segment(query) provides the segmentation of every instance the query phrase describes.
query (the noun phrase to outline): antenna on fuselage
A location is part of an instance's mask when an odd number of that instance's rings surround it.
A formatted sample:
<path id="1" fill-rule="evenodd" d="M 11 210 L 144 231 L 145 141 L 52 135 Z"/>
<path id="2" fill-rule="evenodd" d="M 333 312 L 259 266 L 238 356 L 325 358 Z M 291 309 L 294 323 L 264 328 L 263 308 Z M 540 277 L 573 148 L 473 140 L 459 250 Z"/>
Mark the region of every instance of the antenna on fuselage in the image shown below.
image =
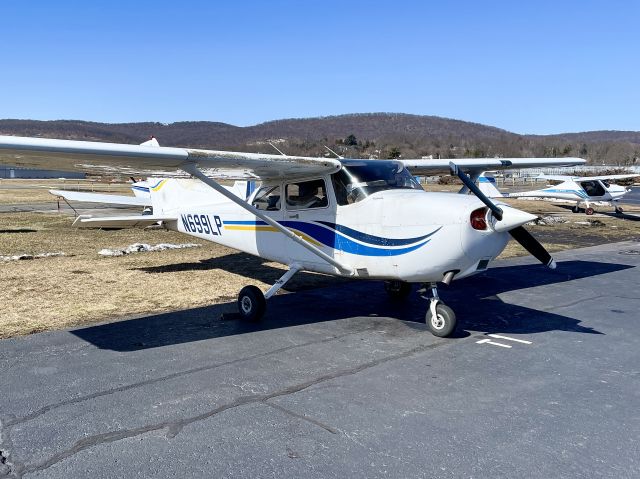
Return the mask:
<path id="1" fill-rule="evenodd" d="M 327 146 L 325 145 L 323 145 L 327 150 L 333 154 L 339 159 L 344 159 L 344 157 L 338 154 Z"/>
<path id="2" fill-rule="evenodd" d="M 268 144 L 274 148 L 277 152 L 283 156 L 288 156 L 284 153 L 279 149 L 272 143 L 269 141 L 268 140 Z"/>

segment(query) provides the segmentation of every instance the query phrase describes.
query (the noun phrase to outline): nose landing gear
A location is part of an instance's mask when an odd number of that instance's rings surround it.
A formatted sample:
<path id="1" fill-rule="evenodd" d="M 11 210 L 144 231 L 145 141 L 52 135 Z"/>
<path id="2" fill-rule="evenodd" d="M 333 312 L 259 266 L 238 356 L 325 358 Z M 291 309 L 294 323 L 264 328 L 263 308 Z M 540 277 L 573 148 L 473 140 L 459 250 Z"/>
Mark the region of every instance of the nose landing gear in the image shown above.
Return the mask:
<path id="1" fill-rule="evenodd" d="M 436 283 L 430 283 L 429 286 L 431 290 L 432 296 L 430 299 L 430 304 L 425 316 L 425 321 L 431 333 L 438 337 L 447 337 L 453 333 L 455 329 L 457 320 L 455 314 L 452 309 L 443 303 L 439 298 Z"/>

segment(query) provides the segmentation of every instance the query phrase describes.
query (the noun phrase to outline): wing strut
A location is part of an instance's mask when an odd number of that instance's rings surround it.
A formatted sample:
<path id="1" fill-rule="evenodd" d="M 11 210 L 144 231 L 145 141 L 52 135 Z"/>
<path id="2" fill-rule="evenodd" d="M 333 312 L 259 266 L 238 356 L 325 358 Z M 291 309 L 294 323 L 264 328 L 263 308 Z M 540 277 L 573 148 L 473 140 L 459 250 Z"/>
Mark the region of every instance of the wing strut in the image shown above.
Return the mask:
<path id="1" fill-rule="evenodd" d="M 230 192 L 199 170 L 195 164 L 187 163 L 179 167 L 184 171 L 192 175 L 224 196 L 282 233 L 287 237 L 299 244 L 314 254 L 338 269 L 344 274 L 353 275 L 355 271 L 350 267 L 342 264 L 296 234 L 292 231 L 266 215 L 249 203 L 241 199 Z"/>

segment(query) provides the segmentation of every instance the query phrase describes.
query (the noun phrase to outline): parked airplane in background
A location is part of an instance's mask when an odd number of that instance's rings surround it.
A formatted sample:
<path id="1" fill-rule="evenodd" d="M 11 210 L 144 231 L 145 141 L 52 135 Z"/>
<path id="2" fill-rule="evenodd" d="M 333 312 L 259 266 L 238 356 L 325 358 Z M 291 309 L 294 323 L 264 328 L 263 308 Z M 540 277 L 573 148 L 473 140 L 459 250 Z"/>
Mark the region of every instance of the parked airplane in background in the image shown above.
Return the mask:
<path id="1" fill-rule="evenodd" d="M 587 215 L 594 215 L 594 210 L 592 205 L 605 203 L 614 207 L 616 213 L 621 214 L 623 209 L 615 203 L 632 189 L 620 185 L 612 184 L 612 180 L 633 178 L 640 176 L 639 174 L 628 174 L 587 177 L 556 175 L 542 175 L 537 177 L 560 182 L 558 185 L 547 187 L 543 189 L 521 192 L 517 192 L 504 194 L 497 189 L 495 179 L 490 172 L 485 172 L 478 177 L 479 188 L 488 198 L 537 198 L 554 201 L 576 202 L 571 211 L 578 214 L 580 205 L 585 205 L 585 211 Z"/>
<path id="2" fill-rule="evenodd" d="M 76 225 L 118 227 L 161 223 L 167 228 L 287 265 L 289 269 L 265 294 L 254 286 L 245 286 L 238 295 L 239 314 L 246 319 L 258 319 L 265 313 L 266 303 L 296 272 L 305 270 L 352 278 L 386 280 L 386 291 L 394 298 L 404 298 L 412 291 L 411 283 L 424 283 L 432 293 L 425 317 L 426 322 L 433 335 L 444 337 L 452 334 L 456 324 L 455 313 L 438 298 L 437 282 L 447 283 L 486 270 L 489 263 L 500 254 L 511 236 L 546 266 L 555 268 L 553 258 L 522 226 L 536 216 L 487 199 L 466 173 L 475 178 L 483 171 L 496 169 L 577 165 L 586 162 L 577 158 L 424 160 L 349 160 L 163 147 L 0 136 L 0 162 L 23 166 L 35 166 L 61 170 L 78 169 L 130 175 L 156 175 L 165 178 L 149 189 L 154 214 L 97 218 L 90 217 L 78 218 Z M 457 175 L 474 195 L 425 192 L 414 179 L 414 174 L 431 175 L 439 172 L 449 172 Z M 219 184 L 214 178 L 234 178 L 261 181 L 262 185 L 246 200 Z M 177 169 L 191 175 L 202 182 L 171 180 Z"/>

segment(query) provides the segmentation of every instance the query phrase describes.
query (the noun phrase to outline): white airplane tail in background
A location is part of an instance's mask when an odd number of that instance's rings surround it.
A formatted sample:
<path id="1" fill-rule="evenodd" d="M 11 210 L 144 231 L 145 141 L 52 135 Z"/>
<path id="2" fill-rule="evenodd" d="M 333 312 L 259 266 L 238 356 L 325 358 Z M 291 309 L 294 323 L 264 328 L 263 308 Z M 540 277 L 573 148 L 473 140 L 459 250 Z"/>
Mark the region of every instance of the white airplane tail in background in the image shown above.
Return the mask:
<path id="1" fill-rule="evenodd" d="M 500 198 L 506 196 L 497 189 L 496 185 L 496 181 L 492 174 L 487 172 L 483 172 L 478 178 L 478 185 L 481 192 L 486 196 L 490 198 Z"/>

